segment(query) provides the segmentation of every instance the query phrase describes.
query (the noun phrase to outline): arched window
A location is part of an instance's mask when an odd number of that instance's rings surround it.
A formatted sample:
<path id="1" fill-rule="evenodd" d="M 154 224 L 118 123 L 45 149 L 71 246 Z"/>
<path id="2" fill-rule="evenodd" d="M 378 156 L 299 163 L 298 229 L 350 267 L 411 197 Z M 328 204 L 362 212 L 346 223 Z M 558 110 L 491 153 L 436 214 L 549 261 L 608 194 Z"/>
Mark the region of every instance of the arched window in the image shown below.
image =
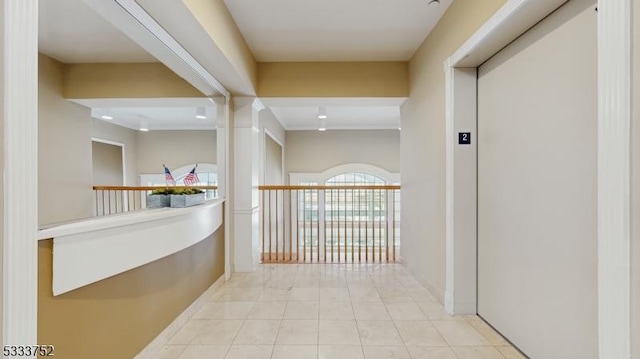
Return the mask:
<path id="1" fill-rule="evenodd" d="M 400 246 L 400 194 L 396 191 L 372 189 L 347 189 L 342 188 L 334 190 L 302 191 L 298 197 L 298 217 L 301 222 L 304 233 L 298 233 L 300 237 L 305 238 L 308 246 L 316 247 L 321 243 L 329 247 L 334 240 L 357 248 L 366 246 L 367 238 L 381 238 L 386 236 L 387 228 L 395 228 L 395 245 Z M 331 168 L 321 173 L 290 173 L 290 184 L 297 185 L 356 186 L 385 185 L 400 185 L 400 175 L 375 166 L 364 164 L 347 164 Z"/>

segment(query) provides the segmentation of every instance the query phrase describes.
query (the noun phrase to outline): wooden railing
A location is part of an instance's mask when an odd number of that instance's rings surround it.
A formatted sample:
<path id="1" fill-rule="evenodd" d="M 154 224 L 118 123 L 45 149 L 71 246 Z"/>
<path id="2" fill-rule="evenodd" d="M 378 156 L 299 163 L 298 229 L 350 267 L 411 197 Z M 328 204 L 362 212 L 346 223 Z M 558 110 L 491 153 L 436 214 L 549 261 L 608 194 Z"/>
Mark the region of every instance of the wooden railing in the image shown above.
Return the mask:
<path id="1" fill-rule="evenodd" d="M 342 185 L 320 186 L 294 185 L 292 186 L 260 186 L 262 212 L 261 217 L 262 263 L 279 262 L 303 263 L 308 262 L 329 263 L 350 262 L 389 262 L 398 259 L 400 240 L 400 215 L 399 196 L 400 186 L 394 185 Z"/>
<path id="2" fill-rule="evenodd" d="M 151 186 L 93 186 L 95 197 L 95 215 L 100 216 L 118 214 L 147 208 L 146 196 L 153 190 L 164 188 L 165 187 Z M 193 188 L 204 190 L 207 199 L 216 198 L 218 186 L 192 186 L 188 188 Z M 171 188 L 187 188 L 183 186 L 171 186 Z"/>

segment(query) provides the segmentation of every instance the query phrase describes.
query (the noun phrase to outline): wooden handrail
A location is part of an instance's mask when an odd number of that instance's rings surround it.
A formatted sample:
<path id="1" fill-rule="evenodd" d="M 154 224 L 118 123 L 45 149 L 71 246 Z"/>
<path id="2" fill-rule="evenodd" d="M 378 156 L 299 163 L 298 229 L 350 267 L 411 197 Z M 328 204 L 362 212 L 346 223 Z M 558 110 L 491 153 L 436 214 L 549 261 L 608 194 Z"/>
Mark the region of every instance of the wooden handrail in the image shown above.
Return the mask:
<path id="1" fill-rule="evenodd" d="M 259 186 L 259 190 L 332 190 L 346 190 L 344 189 L 353 190 L 400 190 L 402 186 L 398 185 L 262 185 L 264 186 Z"/>
<path id="2" fill-rule="evenodd" d="M 184 189 L 188 188 L 206 190 L 217 190 L 219 186 L 193 186 L 189 187 L 185 186 L 167 186 L 169 187 L 161 186 L 93 186 L 93 190 L 105 190 L 114 191 L 118 190 L 139 191 L 144 191 L 160 189 L 167 188 Z"/>

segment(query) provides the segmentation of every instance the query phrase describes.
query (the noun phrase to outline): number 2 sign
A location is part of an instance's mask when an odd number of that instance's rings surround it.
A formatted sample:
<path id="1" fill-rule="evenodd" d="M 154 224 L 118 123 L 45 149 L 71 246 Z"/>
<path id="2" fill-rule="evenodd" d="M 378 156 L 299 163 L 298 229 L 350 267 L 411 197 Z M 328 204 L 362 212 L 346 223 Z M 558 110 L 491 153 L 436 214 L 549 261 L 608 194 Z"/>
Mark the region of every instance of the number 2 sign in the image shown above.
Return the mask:
<path id="1" fill-rule="evenodd" d="M 458 135 L 458 143 L 461 145 L 470 145 L 471 143 L 471 133 L 469 132 L 459 132 Z"/>

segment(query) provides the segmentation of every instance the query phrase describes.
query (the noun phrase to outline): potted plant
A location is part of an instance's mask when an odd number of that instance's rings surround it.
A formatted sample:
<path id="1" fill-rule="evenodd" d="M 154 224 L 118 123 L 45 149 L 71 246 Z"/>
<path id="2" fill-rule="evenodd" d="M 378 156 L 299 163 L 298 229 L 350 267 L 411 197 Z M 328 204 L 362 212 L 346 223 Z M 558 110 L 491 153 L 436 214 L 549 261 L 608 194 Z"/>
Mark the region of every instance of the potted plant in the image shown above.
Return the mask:
<path id="1" fill-rule="evenodd" d="M 203 203 L 205 199 L 205 192 L 199 189 L 189 188 L 175 188 L 169 196 L 170 198 L 170 207 L 175 208 L 179 208 L 188 207 L 196 205 Z"/>
<path id="2" fill-rule="evenodd" d="M 170 196 L 174 191 L 174 189 L 166 187 L 168 188 L 160 188 L 152 190 L 151 194 L 147 194 L 147 208 L 155 208 L 170 207 Z"/>

